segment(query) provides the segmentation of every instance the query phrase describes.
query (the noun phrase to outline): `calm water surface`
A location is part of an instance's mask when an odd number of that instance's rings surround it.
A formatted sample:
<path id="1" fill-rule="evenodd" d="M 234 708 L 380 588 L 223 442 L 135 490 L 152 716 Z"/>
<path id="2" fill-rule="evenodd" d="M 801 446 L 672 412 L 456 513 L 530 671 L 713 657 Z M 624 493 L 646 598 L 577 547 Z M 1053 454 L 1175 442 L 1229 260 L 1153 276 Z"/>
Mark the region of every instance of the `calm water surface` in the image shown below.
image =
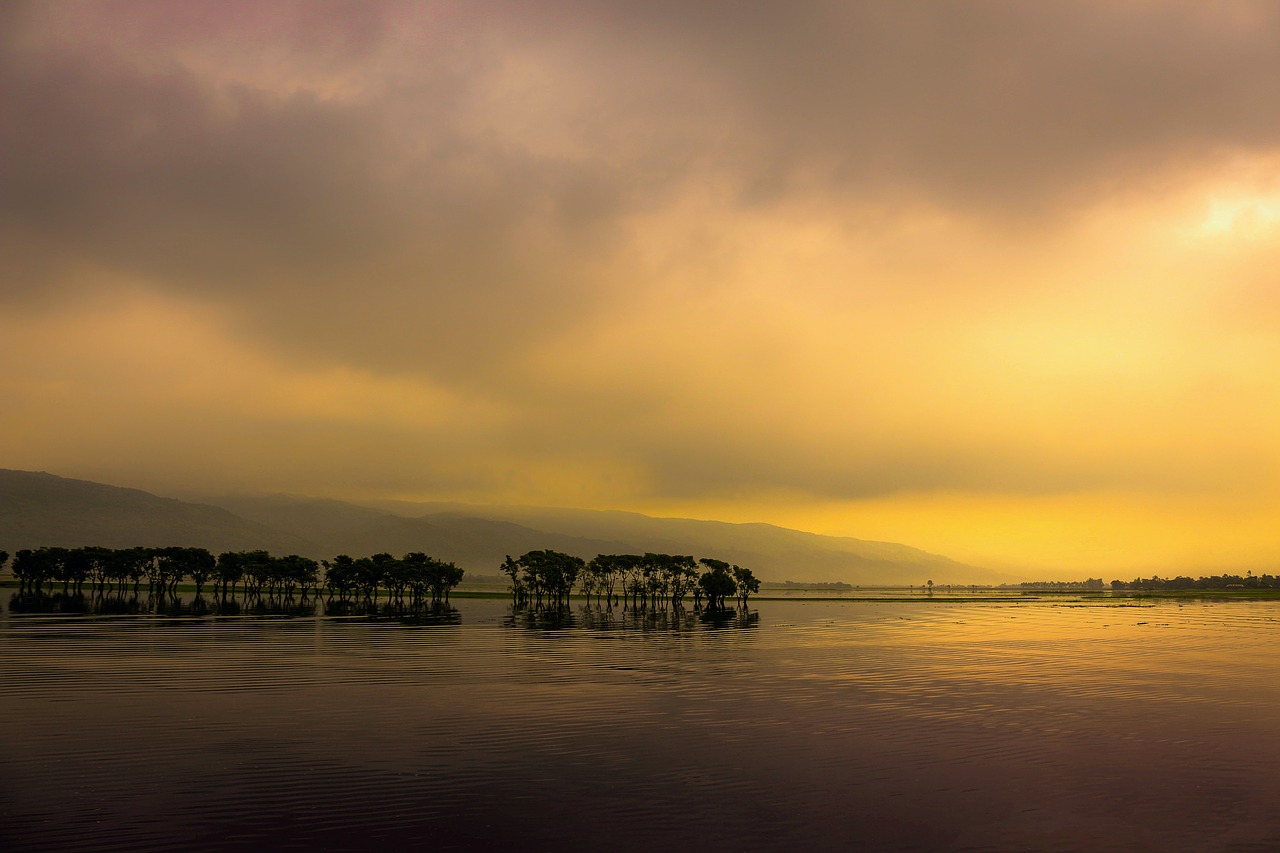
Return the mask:
<path id="1" fill-rule="evenodd" d="M 1280 603 L 954 602 L 760 601 L 749 616 L 706 623 L 693 614 L 639 618 L 577 605 L 564 619 L 531 618 L 495 600 L 457 600 L 450 611 L 413 617 L 318 614 L 314 608 L 227 616 L 174 605 L 157 613 L 120 603 L 79 613 L 28 612 L 0 590 L 0 850 L 440 849 L 559 850 L 567 848 L 745 850 L 1280 850 Z"/>

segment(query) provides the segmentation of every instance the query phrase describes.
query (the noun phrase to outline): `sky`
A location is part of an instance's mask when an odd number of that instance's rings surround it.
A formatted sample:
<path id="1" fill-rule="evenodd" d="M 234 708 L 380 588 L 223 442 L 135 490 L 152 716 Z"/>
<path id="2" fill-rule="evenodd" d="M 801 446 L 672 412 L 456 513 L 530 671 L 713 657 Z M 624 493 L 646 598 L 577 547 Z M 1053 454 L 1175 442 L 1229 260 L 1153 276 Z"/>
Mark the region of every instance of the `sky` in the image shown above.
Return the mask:
<path id="1" fill-rule="evenodd" d="M 0 464 L 183 496 L 247 492 L 628 509 L 660 515 L 774 523 L 815 532 L 901 542 L 976 564 L 1048 579 L 1280 569 L 1280 88 L 1280 6 L 1270 2 L 665 2 L 77 2 L 0 4 Z"/>

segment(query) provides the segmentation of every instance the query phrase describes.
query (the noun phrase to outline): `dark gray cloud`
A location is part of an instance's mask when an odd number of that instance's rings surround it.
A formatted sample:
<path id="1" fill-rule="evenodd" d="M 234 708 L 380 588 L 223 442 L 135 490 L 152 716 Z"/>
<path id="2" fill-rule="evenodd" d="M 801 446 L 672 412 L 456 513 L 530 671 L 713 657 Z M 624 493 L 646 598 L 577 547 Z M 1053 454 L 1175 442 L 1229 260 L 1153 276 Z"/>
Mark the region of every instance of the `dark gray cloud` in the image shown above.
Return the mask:
<path id="1" fill-rule="evenodd" d="M 68 270 L 88 265 L 133 274 L 168 288 L 241 306 L 259 334 L 328 341 L 317 348 L 382 366 L 428 355 L 446 363 L 454 351 L 475 360 L 504 342 L 519 343 L 522 329 L 555 322 L 568 301 L 584 297 L 573 254 L 587 254 L 620 189 L 603 181 L 589 162 L 574 170 L 494 145 L 475 144 L 459 130 L 453 93 L 413 90 L 426 121 L 399 128 L 374 97 L 332 102 L 307 92 L 283 95 L 241 86 L 217 87 L 178 65 L 144 72 L 104 48 L 92 54 L 10 57 L 4 73 L 4 100 L 15 107 L 2 133 L 7 156 L 0 172 L 0 211 L 5 255 L 12 260 L 2 288 L 7 297 L 49 297 L 68 284 Z M 521 246 L 520 230 L 548 219 L 569 246 Z"/>
<path id="2" fill-rule="evenodd" d="M 520 329 L 582 317 L 608 300 L 599 291 L 635 283 L 597 274 L 624 237 L 620 222 L 702 182 L 725 181 L 748 206 L 815 194 L 855 205 L 930 203 L 973 214 L 1013 218 L 1160 180 L 1170 164 L 1229 150 L 1274 147 L 1280 116 L 1264 107 L 1280 94 L 1280 10 L 1261 3 L 1061 3 L 886 3 L 564 3 L 499 5 L 225 4 L 174 8 L 171 4 L 118 3 L 35 14 L 28 38 L 13 38 L 0 65 L 5 111 L 0 187 L 9 295 L 46 291 L 69 264 L 98 264 L 248 305 L 247 313 L 280 330 L 304 298 L 307 334 L 326 319 L 380 340 L 388 358 L 441 357 L 465 347 L 473 358 L 528 338 Z M 500 130 L 509 112 L 545 110 L 559 125 L 530 130 L 561 133 L 576 149 L 559 155 Z M 260 51 L 262 81 L 218 79 L 190 55 L 198 49 L 229 58 Z M 504 101 L 494 84 L 512 59 L 554 67 L 554 73 Z M 348 96 L 279 88 L 282 79 L 356 75 Z M 425 346 L 414 330 L 444 317 L 440 347 Z"/>
<path id="3" fill-rule="evenodd" d="M 828 191 L 914 196 L 992 215 L 1021 215 L 1029 209 L 1091 200 L 1127 185 L 1139 189 L 1165 169 L 1225 149 L 1274 149 L 1280 118 L 1260 107 L 1280 94 L 1280 9 L 1268 3 L 1135 3 L 885 2 L 864 3 L 564 3 L 556 20 L 583 22 L 574 32 L 596 57 L 621 54 L 622 60 L 604 60 L 602 79 L 631 91 L 640 84 L 609 75 L 629 68 L 637 53 L 663 64 L 666 84 L 683 76 L 693 89 L 712 92 L 713 103 L 689 104 L 712 122 L 730 121 L 720 132 L 705 127 L 700 155 L 736 170 L 746 198 L 766 201 L 789 191 Z M 543 14 L 542 7 L 524 14 L 532 31 Z M 672 84 L 674 111 L 688 104 Z"/>

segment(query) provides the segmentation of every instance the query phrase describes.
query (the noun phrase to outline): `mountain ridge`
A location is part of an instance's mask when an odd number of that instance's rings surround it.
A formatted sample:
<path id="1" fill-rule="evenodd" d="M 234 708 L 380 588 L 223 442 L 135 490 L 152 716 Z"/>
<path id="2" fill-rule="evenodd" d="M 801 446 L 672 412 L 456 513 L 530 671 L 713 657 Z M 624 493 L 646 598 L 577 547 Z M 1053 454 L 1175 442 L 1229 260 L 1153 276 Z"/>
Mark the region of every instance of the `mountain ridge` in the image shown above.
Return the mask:
<path id="1" fill-rule="evenodd" d="M 179 545 L 207 548 L 214 551 L 262 548 L 279 552 L 299 552 L 310 544 L 295 537 L 242 518 L 221 507 L 158 496 L 142 490 L 62 477 L 50 473 L 0 469 L 0 547 L 11 552 L 22 548 L 93 545 L 117 548 L 140 546 L 156 547 Z"/>
<path id="2" fill-rule="evenodd" d="M 279 494 L 204 497 L 189 502 L 144 491 L 39 472 L 0 469 L 0 547 L 11 552 L 26 547 L 96 545 L 112 547 L 188 545 L 213 551 L 263 549 L 280 554 L 295 553 L 324 560 L 342 552 L 357 556 L 380 552 L 423 551 L 458 564 L 473 574 L 496 575 L 503 557 L 538 549 L 560 550 L 588 559 L 600 553 L 642 553 L 646 551 L 710 556 L 747 566 L 765 581 L 842 582 L 860 585 L 922 584 L 929 578 L 938 583 L 1001 583 L 1011 577 L 898 543 L 828 536 L 767 524 L 655 517 L 629 511 L 390 501 L 357 502 Z"/>

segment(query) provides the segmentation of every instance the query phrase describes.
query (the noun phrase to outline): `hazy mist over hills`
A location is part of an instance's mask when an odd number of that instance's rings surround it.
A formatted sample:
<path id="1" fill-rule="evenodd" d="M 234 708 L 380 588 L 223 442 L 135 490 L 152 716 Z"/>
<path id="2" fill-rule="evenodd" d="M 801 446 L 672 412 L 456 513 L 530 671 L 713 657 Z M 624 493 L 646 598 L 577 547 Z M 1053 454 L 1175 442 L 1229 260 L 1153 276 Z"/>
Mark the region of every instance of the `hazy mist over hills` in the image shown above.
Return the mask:
<path id="1" fill-rule="evenodd" d="M 198 503 L 165 498 L 137 490 L 31 472 L 0 470 L 0 547 L 8 551 L 45 545 L 78 546 L 191 545 L 216 551 L 259 548 L 326 559 L 342 552 L 358 556 L 384 551 L 398 554 L 418 550 L 455 562 L 473 574 L 495 575 L 504 556 L 547 547 L 589 559 L 600 553 L 660 552 L 712 556 L 750 567 L 765 581 L 847 582 L 855 585 L 941 583 L 999 583 L 1010 577 L 899 544 L 823 536 L 767 525 L 650 517 L 637 513 L 551 508 L 430 503 L 382 502 L 372 505 L 285 495 L 217 497 Z"/>
<path id="2" fill-rule="evenodd" d="M 306 551 L 311 544 L 298 537 L 240 517 L 222 508 L 161 497 L 139 490 L 63 478 L 44 473 L 0 469 L 0 548 L 11 553 L 26 547 L 98 545 L 115 548 L 180 545 L 208 548 L 213 551 L 261 548 L 277 552 Z"/>
<path id="3" fill-rule="evenodd" d="M 755 568 L 769 581 L 841 581 L 858 584 L 887 583 L 920 583 L 927 578 L 944 577 L 958 581 L 1003 582 L 1010 580 L 1008 575 L 965 564 L 901 544 L 818 535 L 762 523 L 732 523 L 704 520 L 650 517 L 639 513 L 555 508 L 395 502 L 379 502 L 375 505 L 403 515 L 431 512 L 502 519 L 535 529 L 572 531 L 577 535 L 632 544 L 629 550 L 710 555 Z"/>

